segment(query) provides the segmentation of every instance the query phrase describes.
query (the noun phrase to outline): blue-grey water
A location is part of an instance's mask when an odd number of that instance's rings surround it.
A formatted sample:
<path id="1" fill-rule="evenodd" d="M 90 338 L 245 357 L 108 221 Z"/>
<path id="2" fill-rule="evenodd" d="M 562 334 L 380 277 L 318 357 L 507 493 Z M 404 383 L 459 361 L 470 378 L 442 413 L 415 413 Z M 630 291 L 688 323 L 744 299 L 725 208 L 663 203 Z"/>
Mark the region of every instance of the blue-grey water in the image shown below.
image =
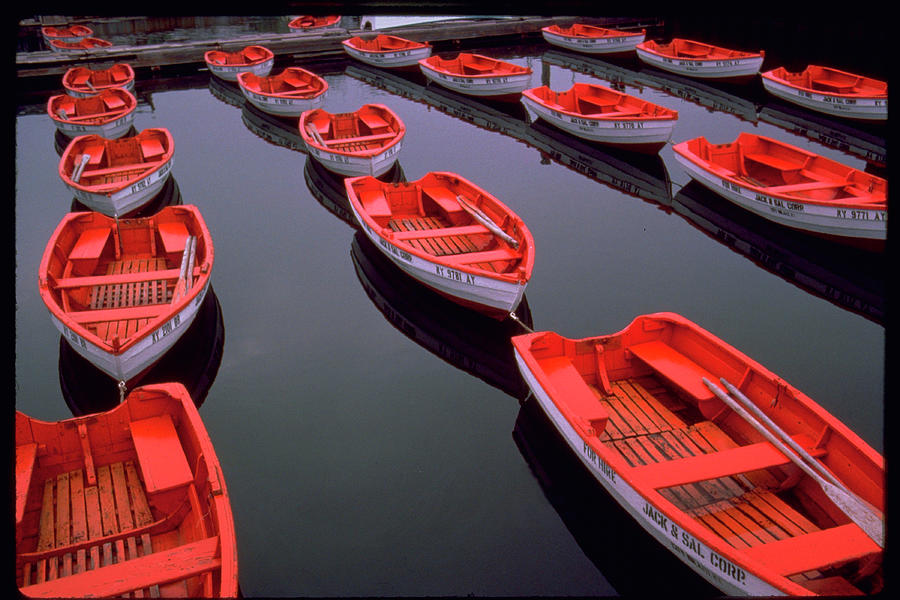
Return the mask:
<path id="1" fill-rule="evenodd" d="M 518 379 L 507 340 L 517 325 L 481 319 L 420 290 L 385 267 L 357 237 L 340 195 L 341 181 L 309 162 L 290 120 L 274 120 L 244 106 L 239 91 L 199 70 L 175 80 L 139 81 L 135 128 L 168 127 L 176 140 L 173 197 L 200 206 L 216 245 L 211 312 L 164 377 L 186 377 L 203 398 L 200 411 L 222 462 L 237 529 L 241 589 L 246 596 L 463 595 L 603 595 L 654 593 L 698 584 L 692 572 L 675 564 L 619 511 L 558 444 Z M 656 157 L 642 158 L 583 144 L 529 120 L 522 107 L 479 103 L 426 86 L 421 76 L 389 77 L 347 60 L 313 63 L 294 62 L 324 75 L 330 86 L 324 108 L 332 112 L 351 111 L 366 103 L 386 103 L 409 128 L 395 176 L 415 180 L 431 170 L 454 171 L 490 191 L 522 216 L 534 235 L 537 255 L 523 313 L 535 327 L 575 337 L 617 332 L 639 314 L 660 311 L 680 312 L 754 358 L 815 399 L 879 451 L 883 448 L 884 352 L 884 257 L 804 240 L 735 211 L 689 183 L 668 145 Z M 60 142 L 39 101 L 19 106 L 15 130 L 16 408 L 43 420 L 59 420 L 91 408 L 85 398 L 109 392 L 61 344 L 37 291 L 37 267 L 50 233 L 73 204 L 57 175 Z M 670 79 L 632 62 L 585 61 L 540 44 L 484 51 L 533 68 L 533 84 L 566 90 L 576 80 L 610 84 L 680 112 L 673 142 L 701 135 L 725 143 L 743 130 L 774 137 L 861 168 L 883 157 L 883 132 L 818 122 L 768 102 L 755 86 L 721 88 Z"/>

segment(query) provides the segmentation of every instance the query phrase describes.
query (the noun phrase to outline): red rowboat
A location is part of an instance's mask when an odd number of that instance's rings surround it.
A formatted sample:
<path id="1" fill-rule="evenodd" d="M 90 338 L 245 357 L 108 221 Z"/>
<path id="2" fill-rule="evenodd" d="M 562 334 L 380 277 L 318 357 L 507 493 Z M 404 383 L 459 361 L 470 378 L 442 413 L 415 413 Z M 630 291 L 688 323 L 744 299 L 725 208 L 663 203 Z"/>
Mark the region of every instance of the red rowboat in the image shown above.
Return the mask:
<path id="1" fill-rule="evenodd" d="M 884 459 L 855 433 L 803 393 L 747 356 L 678 314 L 660 313 L 640 317 L 619 333 L 583 339 L 567 339 L 553 332 L 537 332 L 511 338 L 520 370 L 546 414 L 573 451 L 604 488 L 649 533 L 692 569 L 729 596 L 842 595 L 879 592 L 883 585 L 883 513 L 885 506 Z"/>
<path id="2" fill-rule="evenodd" d="M 761 73 L 763 86 L 770 94 L 787 101 L 826 114 L 854 119 L 887 121 L 887 82 L 822 66 L 810 65 L 800 72 L 791 72 L 782 67 Z"/>
<path id="3" fill-rule="evenodd" d="M 568 133 L 587 140 L 638 150 L 656 152 L 668 142 L 678 118 L 678 112 L 601 85 L 575 82 L 568 91 L 556 92 L 545 86 L 524 90 L 520 102 L 548 123 Z"/>
<path id="4" fill-rule="evenodd" d="M 74 67 L 67 70 L 62 79 L 63 86 L 68 94 L 74 97 L 85 97 L 95 95 L 107 88 L 116 87 L 125 89 L 133 93 L 135 80 L 135 73 L 132 67 L 126 63 L 118 63 L 108 68 L 95 70 L 88 67 Z"/>
<path id="5" fill-rule="evenodd" d="M 138 99 L 127 90 L 115 87 L 106 89 L 93 96 L 80 98 L 64 94 L 52 96 L 48 101 L 47 112 L 59 131 L 69 137 L 88 134 L 96 134 L 109 139 L 118 138 L 127 133 L 132 126 Z"/>
<path id="6" fill-rule="evenodd" d="M 93 36 L 93 30 L 85 25 L 77 25 L 55 26 L 45 26 L 41 27 L 42 37 L 48 45 L 55 40 L 72 43 Z"/>
<path id="7" fill-rule="evenodd" d="M 450 90 L 468 95 L 501 99 L 505 97 L 517 97 L 530 83 L 532 72 L 530 68 L 480 55 L 468 53 L 459 53 L 453 58 L 444 58 L 434 55 L 419 61 L 420 69 L 427 79 Z"/>
<path id="8" fill-rule="evenodd" d="M 345 113 L 332 113 L 319 109 L 304 112 L 299 119 L 299 130 L 310 155 L 330 171 L 346 176 L 372 175 L 377 177 L 387 172 L 397 161 L 406 129 L 401 119 L 384 104 L 366 104 L 356 111 Z"/>
<path id="9" fill-rule="evenodd" d="M 138 135 L 111 140 L 95 135 L 79 136 L 72 140 L 63 153 L 59 165 L 59 174 L 64 183 L 73 193 L 77 199 L 90 209 L 111 216 L 125 216 L 139 209 L 158 194 L 171 174 L 174 143 L 171 133 L 165 128 L 144 129 Z"/>
<path id="10" fill-rule="evenodd" d="M 687 39 L 675 38 L 666 44 L 654 41 L 645 41 L 636 46 L 637 57 L 648 65 L 676 74 L 704 79 L 743 81 L 754 77 L 758 74 L 764 58 L 764 51 L 748 52 L 720 47 Z"/>
<path id="11" fill-rule="evenodd" d="M 293 31 L 301 31 L 325 28 L 337 26 L 340 22 L 342 16 L 299 16 L 291 20 L 288 24 L 289 29 Z"/>
<path id="12" fill-rule="evenodd" d="M 192 205 L 167 206 L 152 217 L 117 220 L 95 212 L 68 213 L 56 228 L 47 245 L 39 267 L 39 291 L 54 324 L 74 350 L 117 381 L 132 382 L 158 361 L 189 327 L 209 287 L 214 254 L 211 236 L 197 207 Z"/>
<path id="13" fill-rule="evenodd" d="M 885 242 L 887 226 L 887 180 L 774 139 L 743 132 L 732 143 L 711 144 L 703 136 L 674 145 L 675 157 L 687 170 L 691 178 L 737 205 L 779 224 L 839 241 L 877 247 Z"/>
<path id="14" fill-rule="evenodd" d="M 214 75 L 224 80 L 233 82 L 237 80 L 238 73 L 248 71 L 258 76 L 266 76 L 270 73 L 274 63 L 274 53 L 265 47 L 257 45 L 249 45 L 238 51 L 232 52 L 227 52 L 216 50 L 207 51 L 204 55 L 204 60 L 207 66 Z"/>
<path id="15" fill-rule="evenodd" d="M 390 35 L 379 34 L 372 38 L 365 38 L 356 36 L 342 42 L 345 52 L 352 57 L 364 63 L 381 68 L 400 68 L 414 66 L 421 60 L 430 56 L 432 51 L 432 46 L 427 42 L 418 42 Z"/>
<path id="16" fill-rule="evenodd" d="M 187 390 L 178 382 L 136 388 L 113 410 L 55 422 L 40 421 L 17 410 L 15 424 L 16 458 L 16 582 L 21 594 L 30 597 L 103 597 L 138 595 L 158 597 L 238 597 L 238 563 L 233 516 L 221 466 L 206 429 Z"/>
<path id="17" fill-rule="evenodd" d="M 101 49 L 110 47 L 114 44 L 106 40 L 92 37 L 88 37 L 76 41 L 52 40 L 50 44 L 52 50 L 68 53 L 85 53 L 95 49 Z"/>
<path id="18" fill-rule="evenodd" d="M 299 117 L 302 112 L 318 107 L 323 103 L 328 86 L 326 80 L 307 70 L 297 67 L 288 67 L 279 74 L 272 76 L 260 76 L 248 71 L 237 74 L 237 82 L 244 97 L 252 104 L 264 112 L 277 116 L 290 117 Z"/>
<path id="19" fill-rule="evenodd" d="M 455 301 L 502 320 L 519 305 L 532 272 L 534 260 L 534 243 L 530 232 L 520 218 L 496 198 L 454 173 L 432 172 L 413 182 L 387 183 L 370 176 L 345 179 L 350 206 L 365 235 L 403 271 L 425 285 Z"/>
<path id="20" fill-rule="evenodd" d="M 590 54 L 609 54 L 633 51 L 637 45 L 645 40 L 646 31 L 642 29 L 636 32 L 631 32 L 599 27 L 586 24 L 576 23 L 568 27 L 553 25 L 541 29 L 542 37 L 550 44 L 569 50 Z"/>

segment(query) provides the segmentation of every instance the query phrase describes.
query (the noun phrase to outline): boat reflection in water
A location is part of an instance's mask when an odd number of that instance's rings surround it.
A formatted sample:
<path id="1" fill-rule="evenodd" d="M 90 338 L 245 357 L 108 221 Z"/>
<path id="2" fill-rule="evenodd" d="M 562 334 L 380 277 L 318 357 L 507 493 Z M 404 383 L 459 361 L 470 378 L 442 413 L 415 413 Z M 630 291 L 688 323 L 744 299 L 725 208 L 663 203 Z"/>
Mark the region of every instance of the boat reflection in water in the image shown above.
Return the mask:
<path id="1" fill-rule="evenodd" d="M 167 206 L 183 205 L 183 200 L 181 192 L 174 175 L 170 175 L 161 190 L 152 198 L 146 203 L 131 213 L 124 215 L 117 215 L 121 217 L 136 218 L 152 216 Z M 92 211 L 87 206 L 80 202 L 77 198 L 73 198 L 70 208 L 70 212 L 77 212 Z"/>
<path id="2" fill-rule="evenodd" d="M 694 599 L 720 597 L 721 593 L 686 566 L 671 552 L 651 538 L 623 508 L 611 498 L 562 439 L 533 396 L 528 396 L 520 408 L 511 436 L 541 487 L 544 494 L 586 556 L 615 590 L 614 595 L 669 599 L 677 588 L 679 596 Z"/>
<path id="3" fill-rule="evenodd" d="M 407 75 L 400 75 L 364 66 L 351 65 L 346 68 L 346 74 L 387 91 L 434 107 L 449 115 L 490 131 L 496 131 L 525 143 L 539 151 L 543 160 L 552 160 L 627 194 L 667 206 L 671 200 L 669 178 L 662 158 L 658 155 L 648 155 L 609 148 L 568 135 L 539 121 L 530 124 L 529 114 L 522 104 L 506 106 L 467 97 L 436 87 L 430 87 L 417 83 Z"/>
<path id="4" fill-rule="evenodd" d="M 308 157 L 304 166 L 304 178 L 310 192 L 325 209 L 355 229 L 359 228 L 350 206 L 344 182 L 345 177 L 328 170 L 313 158 Z M 390 170 L 377 178 L 386 182 L 403 182 L 407 180 L 399 161 L 394 164 Z"/>
<path id="5" fill-rule="evenodd" d="M 864 159 L 874 169 L 866 168 L 865 170 L 886 178 L 886 174 L 877 171 L 886 167 L 887 161 L 886 141 L 883 124 L 861 124 L 857 126 L 777 101 L 770 101 L 759 110 L 760 119 L 793 133 L 807 137 L 824 145 Z"/>
<path id="6" fill-rule="evenodd" d="M 509 317 L 500 321 L 461 306 L 430 290 L 404 273 L 387 259 L 362 232 L 356 231 L 351 246 L 351 258 L 358 277 L 366 293 L 388 322 L 410 339 L 445 361 L 520 400 L 528 395 L 528 386 L 520 376 L 509 337 L 523 332 L 522 325 Z M 527 298 L 523 298 L 515 312 L 516 318 L 531 329 L 532 320 Z"/>
<path id="7" fill-rule="evenodd" d="M 223 356 L 224 340 L 224 322 L 221 307 L 214 290 L 211 285 L 203 303 L 190 327 L 165 355 L 132 383 L 132 387 L 154 383 L 178 382 L 184 385 L 197 407 L 203 403 L 215 379 Z M 73 350 L 65 338 L 61 335 L 59 355 L 59 377 L 62 394 L 73 415 L 77 416 L 109 410 L 120 403 L 120 391 L 116 382 Z"/>
<path id="8" fill-rule="evenodd" d="M 306 144 L 299 132 L 298 125 L 299 118 L 293 117 L 279 117 L 266 113 L 247 101 L 242 107 L 242 120 L 245 126 L 253 133 L 265 141 L 306 155 L 307 151 Z"/>
<path id="9" fill-rule="evenodd" d="M 724 83 L 700 82 L 647 67 L 628 68 L 606 60 L 552 49 L 542 55 L 542 62 L 598 77 L 612 83 L 614 87 L 627 85 L 657 89 L 708 109 L 733 115 L 749 123 L 765 122 L 862 159 L 878 167 L 886 166 L 886 143 L 882 125 L 846 123 L 774 100 L 757 86 L 730 86 Z"/>
<path id="10" fill-rule="evenodd" d="M 728 202 L 692 180 L 673 197 L 672 210 L 706 234 L 748 258 L 762 268 L 812 294 L 826 299 L 838 306 L 884 325 L 886 310 L 886 255 L 848 246 L 780 226 Z"/>
<path id="11" fill-rule="evenodd" d="M 229 105 L 240 108 L 244 106 L 246 100 L 237 83 L 225 81 L 220 78 L 215 76 L 210 73 L 208 85 L 209 90 L 214 97 L 223 102 Z"/>
<path id="12" fill-rule="evenodd" d="M 756 102 L 736 94 L 725 84 L 698 81 L 646 67 L 637 67 L 633 69 L 603 59 L 581 55 L 565 51 L 551 50 L 542 54 L 542 60 L 548 64 L 595 76 L 610 82 L 617 86 L 631 85 L 641 89 L 645 87 L 656 89 L 711 110 L 728 113 L 751 123 L 756 123 L 758 119 Z"/>

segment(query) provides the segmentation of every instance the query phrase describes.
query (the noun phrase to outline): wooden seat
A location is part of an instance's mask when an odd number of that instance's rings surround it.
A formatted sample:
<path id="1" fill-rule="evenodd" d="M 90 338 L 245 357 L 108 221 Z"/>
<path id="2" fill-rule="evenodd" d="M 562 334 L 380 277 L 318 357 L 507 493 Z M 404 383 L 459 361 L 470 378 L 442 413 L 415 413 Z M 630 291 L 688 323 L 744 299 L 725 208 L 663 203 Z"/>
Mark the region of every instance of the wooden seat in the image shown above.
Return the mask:
<path id="1" fill-rule="evenodd" d="M 130 422 L 130 429 L 145 487 L 150 494 L 175 488 L 188 484 L 194 479 L 181 443 L 170 416 L 166 414 Z"/>
<path id="2" fill-rule="evenodd" d="M 405 240 L 411 246 L 434 256 L 450 256 L 477 251 L 478 247 L 468 236 L 474 231 L 461 228 L 449 227 L 441 220 L 436 217 L 410 216 L 392 220 L 387 224 L 398 240 Z"/>
<path id="3" fill-rule="evenodd" d="M 182 221 L 171 221 L 169 222 L 160 222 L 157 228 L 166 254 L 183 252 L 189 233 L 187 227 Z"/>
<path id="4" fill-rule="evenodd" d="M 881 552 L 881 548 L 855 524 L 846 524 L 752 547 L 746 550 L 748 556 L 763 563 L 784 575 L 788 575 L 827 568 L 852 560 L 869 557 Z"/>
<path id="5" fill-rule="evenodd" d="M 382 190 L 377 189 L 373 190 L 361 190 L 359 193 L 359 199 L 366 213 L 374 219 L 391 217 L 392 213 L 391 208 Z"/>
<path id="6" fill-rule="evenodd" d="M 23 591 L 30 597 L 78 597 L 127 595 L 133 591 L 176 581 L 219 568 L 221 564 L 218 535 L 202 540 L 108 566 L 31 586 Z"/>
<path id="7" fill-rule="evenodd" d="M 561 356 L 542 359 L 540 363 L 550 385 L 553 389 L 549 391 L 550 395 L 564 404 L 564 412 L 569 412 L 587 435 L 600 435 L 604 430 L 610 416 L 601 403 L 576 369 L 569 358 Z"/>
<path id="8" fill-rule="evenodd" d="M 439 186 L 423 186 L 422 191 L 423 201 L 428 198 L 432 201 L 449 216 L 455 213 L 459 213 L 463 210 L 459 202 L 456 198 L 456 194 L 447 188 Z"/>
<path id="9" fill-rule="evenodd" d="M 68 256 L 69 260 L 78 261 L 95 261 L 100 257 L 111 232 L 110 228 L 105 227 L 101 228 L 90 228 L 82 231 Z"/>
<path id="10" fill-rule="evenodd" d="M 712 453 L 666 461 L 636 468 L 634 473 L 648 485 L 654 488 L 669 487 L 691 483 L 791 464 L 791 460 L 767 441 L 744 446 L 740 446 Z M 813 456 L 823 456 L 825 451 L 808 449 Z M 794 439 L 806 442 L 805 438 L 799 437 Z"/>
<path id="11" fill-rule="evenodd" d="M 716 377 L 710 372 L 662 341 L 655 340 L 628 347 L 631 353 L 656 371 L 666 379 L 698 402 L 714 400 L 715 396 L 702 382 L 703 377 L 716 382 Z"/>
<path id="12" fill-rule="evenodd" d="M 161 156 L 166 152 L 161 142 L 155 138 L 146 138 L 141 140 L 140 145 L 143 157 L 147 160 L 151 160 Z"/>
<path id="13" fill-rule="evenodd" d="M 754 162 L 782 171 L 798 171 L 802 169 L 803 165 L 773 156 L 768 154 L 757 153 L 745 154 L 744 159 Z"/>

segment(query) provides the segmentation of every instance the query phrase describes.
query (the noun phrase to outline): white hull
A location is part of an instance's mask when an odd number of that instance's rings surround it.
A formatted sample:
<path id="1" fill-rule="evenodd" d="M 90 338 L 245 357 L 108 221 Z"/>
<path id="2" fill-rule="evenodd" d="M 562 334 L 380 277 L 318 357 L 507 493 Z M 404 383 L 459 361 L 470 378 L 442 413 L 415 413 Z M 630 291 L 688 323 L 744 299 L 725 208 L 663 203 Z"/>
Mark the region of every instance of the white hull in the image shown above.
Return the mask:
<path id="1" fill-rule="evenodd" d="M 546 122 L 574 136 L 594 142 L 622 145 L 664 144 L 670 140 L 677 119 L 657 120 L 593 119 L 581 116 L 576 116 L 556 111 L 534 101 L 526 96 L 522 96 L 521 101 L 525 106 Z"/>
<path id="2" fill-rule="evenodd" d="M 85 92 L 77 90 L 70 88 L 66 88 L 66 93 L 71 96 L 77 98 L 84 98 L 94 96 L 100 92 Z M 117 86 L 133 94 L 135 85 L 133 80 L 122 86 Z"/>
<path id="3" fill-rule="evenodd" d="M 51 320 L 73 349 L 99 369 L 117 381 L 129 381 L 156 363 L 178 340 L 190 326 L 197 314 L 209 289 L 209 281 L 206 286 L 189 304 L 151 333 L 145 336 L 134 345 L 119 354 L 113 354 L 92 343 L 65 325 L 51 312 Z"/>
<path id="4" fill-rule="evenodd" d="M 784 593 L 714 551 L 708 546 L 676 524 L 609 465 L 598 456 L 589 443 L 579 434 L 562 414 L 547 392 L 536 379 L 517 350 L 515 356 L 520 372 L 545 413 L 571 449 L 595 478 L 620 506 L 624 508 L 637 523 L 667 549 L 700 576 L 725 594 L 731 596 L 783 596 Z"/>
<path id="5" fill-rule="evenodd" d="M 68 137 L 72 138 L 83 135 L 96 134 L 108 139 L 115 139 L 123 136 L 130 130 L 133 124 L 135 112 L 133 109 L 131 112 L 113 121 L 99 125 L 89 125 L 67 122 L 54 119 L 57 129 Z"/>
<path id="6" fill-rule="evenodd" d="M 480 275 L 473 275 L 420 258 L 395 245 L 371 229 L 357 212 L 354 206 L 350 203 L 357 222 L 362 224 L 362 230 L 381 252 L 403 271 L 426 286 L 463 304 L 504 314 L 514 311 L 522 299 L 526 284 L 507 282 Z"/>
<path id="7" fill-rule="evenodd" d="M 506 75 L 495 77 L 465 77 L 455 75 L 451 76 L 433 70 L 419 62 L 422 73 L 427 79 L 450 90 L 463 94 L 480 97 L 501 96 L 518 94 L 527 88 L 531 80 L 531 73 L 516 75 Z"/>
<path id="8" fill-rule="evenodd" d="M 589 54 L 608 54 L 631 51 L 640 43 L 645 40 L 645 33 L 628 36 L 618 36 L 602 38 L 592 38 L 568 36 L 542 30 L 542 35 L 545 41 L 552 45 L 577 52 Z"/>
<path id="9" fill-rule="evenodd" d="M 378 177 L 391 169 L 398 159 L 402 144 L 402 140 L 374 156 L 370 157 L 359 157 L 325 151 L 315 146 L 307 145 L 307 150 L 309 154 L 327 169 L 342 176 L 353 177 L 367 175 Z"/>
<path id="10" fill-rule="evenodd" d="M 373 52 L 361 50 L 344 45 L 345 52 L 353 58 L 369 65 L 382 68 L 396 68 L 414 66 L 422 59 L 427 58 L 431 55 L 432 47 L 426 47 L 408 50 Z"/>
<path id="11" fill-rule="evenodd" d="M 254 106 L 262 111 L 275 116 L 284 117 L 298 117 L 305 111 L 321 107 L 324 103 L 325 93 L 323 93 L 311 98 L 286 98 L 259 94 L 244 87 L 240 86 L 241 91 L 244 97 Z"/>
<path id="12" fill-rule="evenodd" d="M 888 104 L 887 99 L 875 98 L 847 98 L 833 94 L 810 92 L 804 89 L 800 89 L 763 77 L 762 83 L 767 92 L 781 99 L 827 115 L 856 119 L 871 120 L 888 120 Z"/>
<path id="13" fill-rule="evenodd" d="M 274 57 L 261 63 L 249 67 L 244 65 L 238 65 L 234 66 L 226 65 L 216 65 L 207 63 L 208 68 L 214 75 L 226 81 L 237 82 L 237 75 L 241 72 L 251 72 L 260 77 L 268 76 L 274 64 Z"/>
<path id="14" fill-rule="evenodd" d="M 636 51 L 639 58 L 647 64 L 668 72 L 689 77 L 705 79 L 724 79 L 750 77 L 758 74 L 763 61 L 763 56 L 736 59 L 702 60 L 675 59 L 662 56 L 637 48 Z"/>
<path id="15" fill-rule="evenodd" d="M 734 182 L 725 180 L 708 172 L 676 152 L 674 157 L 685 168 L 692 179 L 733 203 L 762 217 L 781 225 L 818 234 L 842 238 L 865 240 L 885 240 L 887 227 L 887 210 L 861 209 L 838 204 L 834 206 L 800 202 L 795 199 L 787 199 L 763 194 Z"/>
<path id="16" fill-rule="evenodd" d="M 108 193 L 99 193 L 91 192 L 86 189 L 67 184 L 67 188 L 73 193 L 77 200 L 92 210 L 110 216 L 121 216 L 126 215 L 136 210 L 154 198 L 163 188 L 172 171 L 172 158 L 145 177 L 117 191 Z"/>

